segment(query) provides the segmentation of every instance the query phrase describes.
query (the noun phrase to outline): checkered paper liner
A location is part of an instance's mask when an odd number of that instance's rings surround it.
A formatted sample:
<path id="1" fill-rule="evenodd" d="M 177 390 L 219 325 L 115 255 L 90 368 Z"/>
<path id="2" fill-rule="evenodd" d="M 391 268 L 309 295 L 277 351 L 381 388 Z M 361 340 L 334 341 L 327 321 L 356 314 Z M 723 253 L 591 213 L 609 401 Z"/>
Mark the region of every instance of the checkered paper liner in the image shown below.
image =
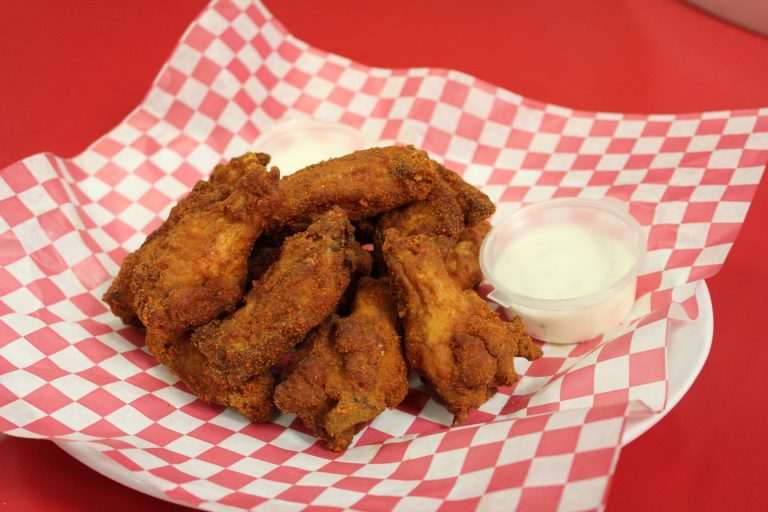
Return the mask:
<path id="1" fill-rule="evenodd" d="M 584 510 L 603 508 L 627 416 L 662 410 L 667 399 L 666 346 L 669 323 L 697 315 L 694 285 L 718 271 L 736 237 L 768 159 L 768 109 L 697 114 L 648 116 L 581 112 L 529 100 L 456 71 L 423 68 L 395 70 L 371 68 L 313 48 L 295 38 L 259 3 L 214 1 L 189 28 L 143 102 L 125 121 L 73 160 L 39 153 L 0 172 L 0 429 L 12 435 L 94 443 L 118 464 L 147 478 L 171 500 L 209 510 L 467 510 L 471 509 Z M 517 361 L 522 379 L 515 388 L 504 388 L 460 427 L 449 429 L 450 415 L 430 398 L 414 377 L 409 397 L 395 410 L 386 411 L 359 434 L 353 448 L 341 454 L 328 451 L 290 414 L 265 425 L 250 424 L 234 412 L 198 401 L 145 351 L 142 331 L 122 325 L 100 300 L 123 258 L 163 221 L 171 206 L 218 162 L 250 150 L 256 137 L 283 119 L 314 118 L 345 123 L 378 140 L 420 146 L 483 190 L 498 204 L 497 219 L 531 202 L 557 197 L 616 198 L 626 202 L 646 233 L 650 252 L 641 273 L 634 320 L 599 339 L 577 345 L 544 345 L 544 357 L 533 363 Z"/>

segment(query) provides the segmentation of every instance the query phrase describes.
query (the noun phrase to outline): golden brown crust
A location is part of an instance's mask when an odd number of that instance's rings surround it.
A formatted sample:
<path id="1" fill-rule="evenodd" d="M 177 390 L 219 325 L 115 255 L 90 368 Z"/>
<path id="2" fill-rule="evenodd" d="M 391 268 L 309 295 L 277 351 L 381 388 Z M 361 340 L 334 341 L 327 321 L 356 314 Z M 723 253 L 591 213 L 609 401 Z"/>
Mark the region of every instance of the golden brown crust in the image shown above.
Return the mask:
<path id="1" fill-rule="evenodd" d="M 336 205 L 345 210 L 349 219 L 354 221 L 366 218 L 427 196 L 435 179 L 435 170 L 426 153 L 411 147 L 392 146 L 358 151 L 351 154 L 312 165 L 282 179 L 279 184 L 282 200 L 274 215 L 276 223 L 300 230 L 332 206 Z"/>
<path id="2" fill-rule="evenodd" d="M 194 212 L 202 210 L 214 203 L 223 200 L 232 192 L 237 181 L 241 176 L 241 168 L 237 165 L 218 165 L 213 171 L 208 181 L 198 181 L 188 195 L 172 208 L 166 221 L 148 236 L 140 249 L 128 255 L 123 262 L 117 276 L 104 296 L 104 300 L 111 306 L 113 313 L 120 317 L 126 324 L 136 323 L 141 324 L 136 315 L 133 292 L 131 290 L 131 283 L 136 265 L 141 261 L 147 251 L 144 247 L 153 244 L 152 240 L 156 240 L 163 237 L 178 221 Z"/>
<path id="3" fill-rule="evenodd" d="M 333 311 L 349 283 L 356 256 L 352 248 L 353 230 L 342 209 L 334 207 L 309 226 L 307 230 L 287 238 L 278 259 L 254 285 L 247 295 L 245 305 L 223 320 L 215 320 L 195 331 L 192 339 L 209 360 L 212 369 L 221 375 L 232 385 L 239 385 L 252 376 L 269 368 L 290 351 L 307 333 Z"/>
<path id="4" fill-rule="evenodd" d="M 389 229 L 396 229 L 404 236 L 422 234 L 431 236 L 438 246 L 450 273 L 463 289 L 475 288 L 483 279 L 479 264 L 479 251 L 482 241 L 491 226 L 486 219 L 495 212 L 495 207 L 486 195 L 474 187 L 468 184 L 457 174 L 435 163 L 439 178 L 426 198 L 382 214 L 377 223 L 374 238 L 374 260 L 378 275 L 386 275 L 386 270 L 381 252 L 384 241 L 384 232 Z"/>
<path id="5" fill-rule="evenodd" d="M 431 192 L 425 199 L 413 202 L 400 208 L 389 211 L 381 215 L 377 225 L 375 240 L 377 246 L 383 245 L 384 233 L 387 229 L 394 228 L 406 235 L 425 234 L 442 239 L 449 245 L 454 244 L 465 227 L 464 218 L 464 213 L 454 191 L 443 179 L 436 181 Z"/>
<path id="6" fill-rule="evenodd" d="M 161 227 L 150 235 L 140 249 L 128 257 L 119 274 L 103 298 L 125 322 L 135 322 L 136 317 L 147 327 L 176 331 L 203 324 L 234 307 L 242 297 L 247 271 L 246 261 L 255 240 L 267 225 L 261 211 L 271 209 L 270 203 L 276 191 L 277 173 L 268 173 L 260 163 L 264 158 L 249 153 L 216 168 L 209 181 L 199 182 L 188 196 L 172 209 L 168 219 Z"/>
<path id="7" fill-rule="evenodd" d="M 167 332 L 157 331 L 150 328 L 147 331 L 147 343 L 150 350 L 172 373 L 176 374 L 197 397 L 205 401 L 235 408 L 244 416 L 253 422 L 266 422 L 271 418 L 273 407 L 272 399 L 275 385 L 274 377 L 270 371 L 266 370 L 256 374 L 244 382 L 235 386 L 231 385 L 217 373 L 212 370 L 207 359 L 200 351 L 196 343 L 190 340 L 188 333 L 169 336 Z"/>
<path id="8" fill-rule="evenodd" d="M 139 259 L 139 252 L 134 252 L 127 255 L 121 265 L 119 272 L 102 298 L 110 307 L 113 313 L 117 316 L 126 324 L 132 324 L 141 325 L 133 305 L 133 293 L 131 292 L 130 283 L 135 267 Z"/>
<path id="9" fill-rule="evenodd" d="M 482 282 L 483 276 L 479 261 L 480 248 L 491 227 L 489 221 L 481 221 L 473 226 L 466 228 L 461 234 L 456 244 L 443 254 L 447 271 L 462 289 L 474 289 Z"/>
<path id="10" fill-rule="evenodd" d="M 291 363 L 284 373 L 284 379 L 275 391 L 275 403 L 282 412 L 296 413 L 313 433 L 324 440 L 331 449 L 339 451 L 346 449 L 357 432 L 386 408 L 396 406 L 406 396 L 408 388 L 406 367 L 401 351 L 400 338 L 397 333 L 397 317 L 388 279 L 362 278 L 359 283 L 352 312 L 346 319 L 333 315 L 311 333 L 292 357 Z"/>
<path id="11" fill-rule="evenodd" d="M 392 229 L 385 233 L 384 255 L 397 294 L 399 312 L 404 321 L 406 354 L 409 367 L 420 374 L 425 382 L 454 415 L 454 425 L 463 422 L 470 411 L 478 407 L 494 394 L 499 386 L 513 384 L 517 379 L 514 368 L 514 356 L 525 355 L 532 359 L 539 357 L 541 352 L 524 333 L 524 327 L 519 317 L 510 322 L 503 322 L 474 291 L 461 289 L 446 270 L 439 248 L 431 237 L 420 235 L 404 237 Z"/>
<path id="12" fill-rule="evenodd" d="M 487 219 L 495 213 L 495 206 L 486 194 L 467 182 L 457 173 L 437 163 L 437 175 L 452 188 L 464 214 L 464 222 L 466 226 L 470 226 Z"/>

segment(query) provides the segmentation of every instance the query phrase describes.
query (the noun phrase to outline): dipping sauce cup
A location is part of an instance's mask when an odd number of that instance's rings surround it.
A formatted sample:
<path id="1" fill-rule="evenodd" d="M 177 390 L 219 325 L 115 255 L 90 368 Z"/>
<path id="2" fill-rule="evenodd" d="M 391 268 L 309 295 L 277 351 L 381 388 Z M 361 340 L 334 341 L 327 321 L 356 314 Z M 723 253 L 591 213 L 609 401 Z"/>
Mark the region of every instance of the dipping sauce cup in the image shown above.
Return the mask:
<path id="1" fill-rule="evenodd" d="M 591 200 L 583 199 L 554 199 L 525 207 L 495 225 L 486 238 L 480 250 L 480 262 L 486 281 L 494 288 L 488 297 L 504 307 L 509 315 L 523 317 L 528 335 L 543 341 L 557 343 L 572 343 L 592 339 L 621 324 L 632 309 L 635 299 L 638 272 L 646 251 L 645 236 L 638 222 L 630 215 L 626 204 L 614 199 Z"/>
<path id="2" fill-rule="evenodd" d="M 368 148 L 375 145 L 374 141 L 366 135 L 348 126 L 338 123 L 312 119 L 301 119 L 281 122 L 259 136 L 252 146 L 255 150 L 265 152 L 271 155 L 271 165 L 279 167 L 281 176 L 287 176 L 311 164 L 331 158 L 343 156 L 354 151 Z"/>

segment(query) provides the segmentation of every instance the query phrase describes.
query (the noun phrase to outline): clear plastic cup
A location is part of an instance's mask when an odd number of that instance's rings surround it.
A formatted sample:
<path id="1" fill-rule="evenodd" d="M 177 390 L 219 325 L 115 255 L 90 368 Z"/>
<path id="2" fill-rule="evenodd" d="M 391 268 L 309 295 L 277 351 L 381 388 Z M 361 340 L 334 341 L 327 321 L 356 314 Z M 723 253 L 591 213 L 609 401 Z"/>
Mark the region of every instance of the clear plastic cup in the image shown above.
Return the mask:
<path id="1" fill-rule="evenodd" d="M 259 136 L 253 145 L 254 150 L 271 154 L 271 164 L 279 168 L 282 176 L 287 176 L 309 165 L 331 158 L 342 156 L 357 150 L 369 148 L 374 145 L 373 139 L 349 126 L 333 122 L 311 119 L 282 121 Z"/>
<path id="2" fill-rule="evenodd" d="M 572 343 L 592 339 L 619 325 L 624 321 L 634 305 L 638 273 L 646 251 L 645 236 L 638 222 L 629 214 L 627 205 L 617 200 L 555 199 L 526 207 L 496 224 L 485 239 L 480 252 L 480 263 L 487 282 L 494 288 L 488 296 L 503 307 L 510 316 L 522 316 L 528 334 L 543 341 L 558 343 Z M 626 270 L 614 279 L 608 274 L 601 276 L 603 255 L 593 251 L 608 250 L 610 246 L 621 252 L 621 261 Z M 510 254 L 525 254 L 526 242 L 535 240 L 546 240 L 548 245 L 530 246 L 542 256 L 532 265 L 519 264 L 517 268 L 510 268 Z M 594 240 L 603 244 L 590 247 L 567 245 L 568 235 L 561 238 L 563 246 L 558 246 L 558 239 L 542 236 L 546 233 L 590 233 L 583 245 Z M 558 291 L 558 286 L 567 287 L 571 281 L 578 281 L 583 288 L 593 290 L 583 295 L 569 296 L 566 291 Z M 547 293 L 521 292 L 521 282 L 546 284 Z M 551 260 L 561 261 L 559 268 L 546 269 Z M 580 254 L 597 254 L 601 258 L 579 259 Z M 506 249 L 517 242 L 513 253 Z M 532 268 L 537 269 L 534 274 L 525 274 Z M 564 263 L 562 258 L 572 258 Z"/>

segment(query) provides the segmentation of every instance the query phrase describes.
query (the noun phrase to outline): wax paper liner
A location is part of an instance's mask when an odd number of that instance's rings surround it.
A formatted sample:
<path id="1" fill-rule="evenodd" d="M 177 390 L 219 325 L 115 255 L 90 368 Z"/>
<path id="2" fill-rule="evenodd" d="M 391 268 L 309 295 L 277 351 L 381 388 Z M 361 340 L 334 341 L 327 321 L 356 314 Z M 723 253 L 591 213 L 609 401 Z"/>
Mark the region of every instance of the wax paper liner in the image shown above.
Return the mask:
<path id="1" fill-rule="evenodd" d="M 476 509 L 569 510 L 602 508 L 619 451 L 624 423 L 631 411 L 649 414 L 664 407 L 667 393 L 665 350 L 669 322 L 697 314 L 694 284 L 716 273 L 735 239 L 768 158 L 768 109 L 697 114 L 649 116 L 580 112 L 527 99 L 456 71 L 423 68 L 394 70 L 368 67 L 311 47 L 291 36 L 260 3 L 215 1 L 193 22 L 141 105 L 125 121 L 73 160 L 41 153 L 9 166 L 0 176 L 0 427 L 9 435 L 95 443 L 123 467 L 149 478 L 171 500 L 210 510 L 461 510 Z M 496 203 L 501 217 L 528 203 L 556 197 L 615 198 L 625 202 L 646 231 L 650 253 L 641 274 L 634 322 L 586 344 L 544 347 L 545 357 L 532 364 L 519 361 L 522 379 L 514 389 L 504 388 L 459 428 L 450 428 L 448 412 L 430 400 L 415 378 L 408 398 L 396 410 L 385 412 L 356 438 L 355 447 L 342 454 L 329 452 L 291 416 L 283 414 L 267 425 L 250 424 L 233 412 L 199 402 L 144 350 L 141 330 L 123 326 L 99 300 L 123 258 L 160 224 L 171 206 L 219 161 L 250 150 L 256 137 L 279 121 L 294 118 L 315 118 L 345 123 L 384 143 L 411 143 L 421 147 L 483 189 Z"/>

